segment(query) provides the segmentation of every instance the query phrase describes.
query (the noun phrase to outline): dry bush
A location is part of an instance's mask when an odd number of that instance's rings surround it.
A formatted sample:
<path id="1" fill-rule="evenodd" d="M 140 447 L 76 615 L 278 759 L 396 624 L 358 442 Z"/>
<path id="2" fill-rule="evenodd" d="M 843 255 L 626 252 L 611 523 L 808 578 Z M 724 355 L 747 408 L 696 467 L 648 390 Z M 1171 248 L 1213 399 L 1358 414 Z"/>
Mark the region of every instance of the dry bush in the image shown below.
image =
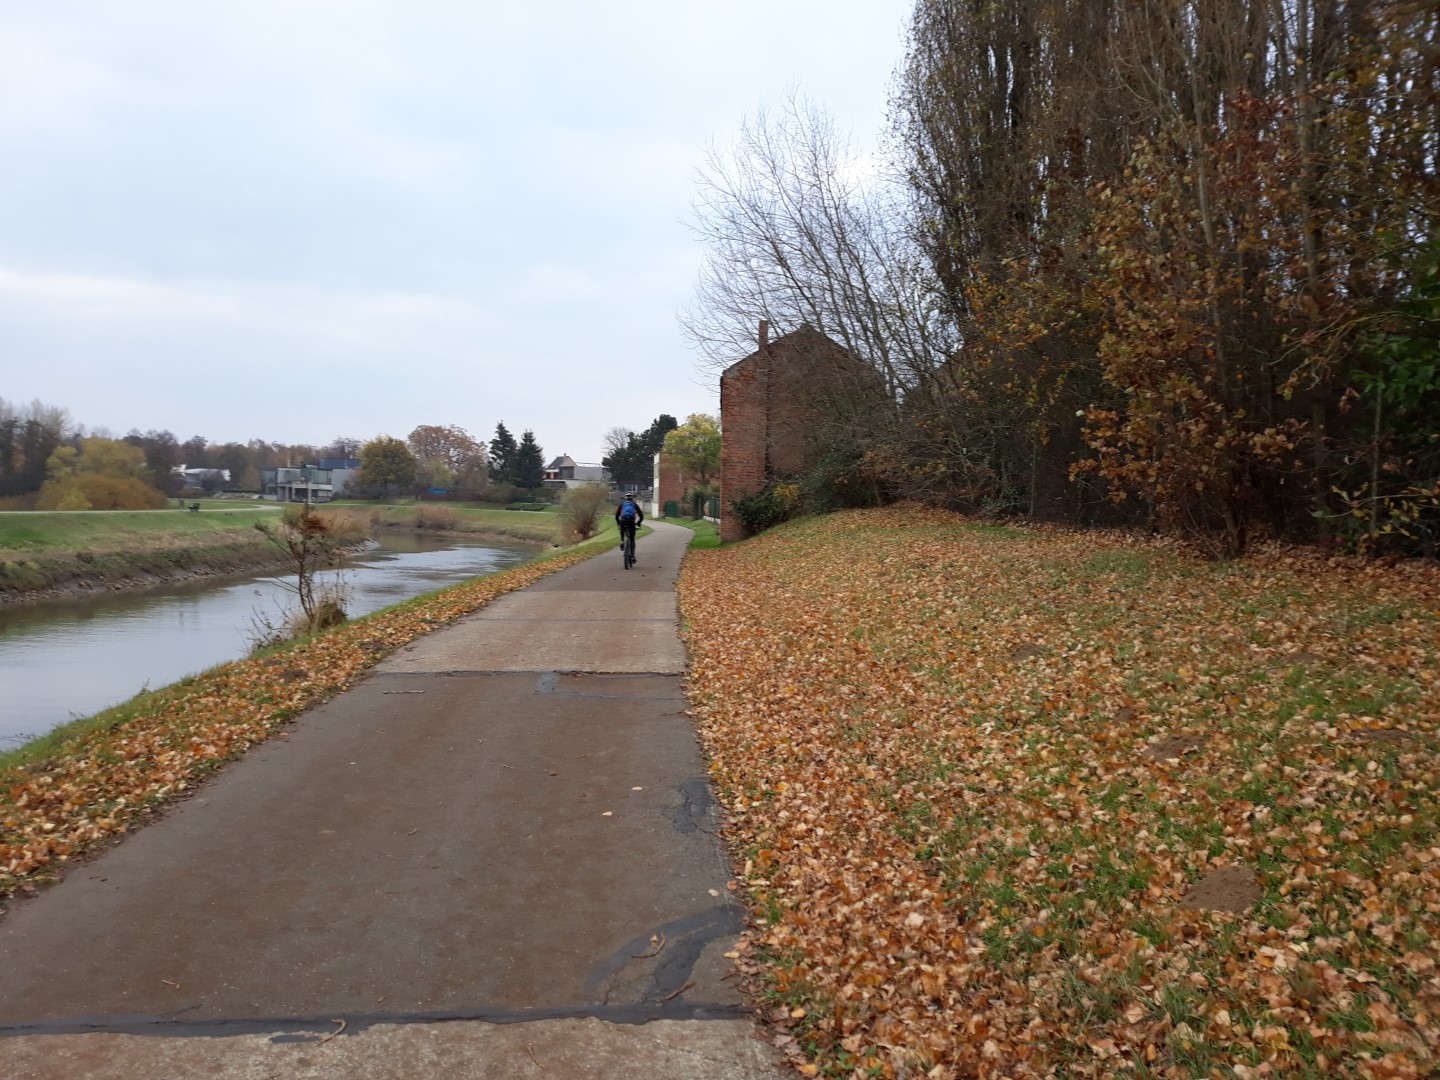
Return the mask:
<path id="1" fill-rule="evenodd" d="M 365 515 L 343 510 L 320 511 L 307 506 L 287 506 L 281 523 L 257 522 L 254 527 L 284 554 L 296 577 L 294 584 L 282 583 L 297 596 L 300 611 L 290 625 L 292 630 L 306 633 L 344 620 L 344 581 L 323 583 L 316 576 L 323 570 L 339 567 L 344 552 L 361 543 L 367 536 Z M 262 619 L 257 638 L 263 644 L 268 630 L 273 638 L 275 629 Z"/>
<path id="2" fill-rule="evenodd" d="M 359 544 L 369 537 L 371 520 L 369 515 L 362 511 L 337 508 L 313 511 L 325 524 L 335 543 L 343 547 Z"/>
<path id="3" fill-rule="evenodd" d="M 595 534 L 599 528 L 601 509 L 609 505 L 609 493 L 606 486 L 596 484 L 568 489 L 561 501 L 560 515 L 562 531 L 572 542 L 584 541 Z"/>
<path id="4" fill-rule="evenodd" d="M 345 622 L 348 617 L 347 607 L 348 587 L 342 575 L 331 581 L 316 584 L 309 613 L 302 606 L 271 613 L 254 609 L 251 614 L 249 637 L 252 653 L 283 644 L 289 641 L 306 637 Z"/>
<path id="5" fill-rule="evenodd" d="M 450 505 L 422 504 L 415 507 L 415 528 L 423 530 L 454 530 L 460 521 L 457 513 Z"/>
<path id="6" fill-rule="evenodd" d="M 345 622 L 347 618 L 346 599 L 346 588 L 342 580 L 322 586 L 316 600 L 313 613 L 307 616 L 303 611 L 295 611 L 291 617 L 290 628 L 292 637 L 301 637 Z"/>

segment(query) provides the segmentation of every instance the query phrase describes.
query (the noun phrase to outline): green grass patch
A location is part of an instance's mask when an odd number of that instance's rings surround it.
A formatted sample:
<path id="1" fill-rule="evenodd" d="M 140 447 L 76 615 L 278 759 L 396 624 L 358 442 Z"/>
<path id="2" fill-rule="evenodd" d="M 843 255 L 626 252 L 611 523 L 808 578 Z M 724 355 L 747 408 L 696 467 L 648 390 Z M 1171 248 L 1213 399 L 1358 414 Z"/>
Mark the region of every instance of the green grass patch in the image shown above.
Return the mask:
<path id="1" fill-rule="evenodd" d="M 722 545 L 718 533 L 718 527 L 715 523 L 702 519 L 698 520 L 669 518 L 664 518 L 667 523 L 678 525 L 691 530 L 694 534 L 686 547 L 693 549 L 700 549 L 717 548 Z"/>
<path id="2" fill-rule="evenodd" d="M 975 523 L 961 526 L 960 530 L 971 539 L 989 541 L 1021 541 L 1033 539 L 1033 535 L 1025 530 L 1011 526 L 987 523 Z"/>

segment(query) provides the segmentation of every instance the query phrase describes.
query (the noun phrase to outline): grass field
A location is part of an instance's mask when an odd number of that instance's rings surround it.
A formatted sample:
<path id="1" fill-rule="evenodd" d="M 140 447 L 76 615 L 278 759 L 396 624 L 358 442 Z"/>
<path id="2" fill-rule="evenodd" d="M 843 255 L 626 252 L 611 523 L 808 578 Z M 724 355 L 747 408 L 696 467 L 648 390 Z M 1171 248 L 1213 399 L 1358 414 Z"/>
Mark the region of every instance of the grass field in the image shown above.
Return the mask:
<path id="1" fill-rule="evenodd" d="M 461 504 L 420 504 L 419 511 L 452 512 L 456 523 L 446 527 L 447 531 L 502 535 L 532 542 L 551 544 L 562 542 L 557 514 L 544 511 L 516 511 L 474 507 Z M 411 526 L 416 518 L 417 506 L 413 503 L 399 505 L 343 502 L 335 505 L 376 515 L 390 525 Z"/>
<path id="2" fill-rule="evenodd" d="M 1421 1077 L 1438 1075 L 1440 1023 L 1440 566 L 1385 566 L 1277 548 L 1234 563 L 1205 563 L 1148 538 L 992 524 L 934 512 L 888 510 L 797 521 L 743 543 L 687 556 L 681 581 L 694 710 L 728 816 L 728 839 L 758 928 L 746 951 L 811 1075 L 911 1077 Z"/>

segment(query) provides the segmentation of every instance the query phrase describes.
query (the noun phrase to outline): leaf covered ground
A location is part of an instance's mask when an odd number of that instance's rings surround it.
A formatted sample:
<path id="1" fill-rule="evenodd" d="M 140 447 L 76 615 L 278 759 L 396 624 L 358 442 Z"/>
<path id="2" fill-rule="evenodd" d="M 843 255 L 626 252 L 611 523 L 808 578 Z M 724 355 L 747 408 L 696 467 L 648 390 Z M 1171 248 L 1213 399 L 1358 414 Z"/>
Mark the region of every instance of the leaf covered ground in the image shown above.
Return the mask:
<path id="1" fill-rule="evenodd" d="M 17 763 L 0 767 L 0 897 L 54 878 L 68 861 L 140 823 L 153 808 L 187 791 L 218 766 L 273 734 L 298 714 L 340 693 L 389 652 L 512 591 L 609 548 L 612 541 L 600 540 L 413 600 L 260 657 L 233 662 L 141 697 L 80 725 L 74 736 L 43 740 L 43 758 L 25 748 L 7 756 Z"/>
<path id="2" fill-rule="evenodd" d="M 1440 853 L 1436 751 L 1440 746 L 1440 567 L 1348 562 L 1282 549 L 1226 564 L 1202 563 L 1156 541 L 1106 533 L 1008 528 L 930 511 L 887 509 L 803 520 L 736 546 L 688 555 L 680 594 L 694 666 L 690 688 L 743 885 L 757 919 L 748 946 L 812 1076 L 1421 1077 L 1435 1074 L 1440 1046 Z M 1257 883 L 1258 901 L 1239 914 L 1199 907 L 1192 888 L 1218 870 Z"/>

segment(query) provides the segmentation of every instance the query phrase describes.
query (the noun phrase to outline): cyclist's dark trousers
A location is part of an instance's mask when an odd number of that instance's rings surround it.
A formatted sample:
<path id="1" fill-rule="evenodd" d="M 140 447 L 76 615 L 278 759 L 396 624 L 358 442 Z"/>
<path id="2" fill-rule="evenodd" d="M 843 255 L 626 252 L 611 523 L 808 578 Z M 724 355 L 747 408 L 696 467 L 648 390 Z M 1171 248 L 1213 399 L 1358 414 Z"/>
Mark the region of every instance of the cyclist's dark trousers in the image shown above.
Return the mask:
<path id="1" fill-rule="evenodd" d="M 635 536 L 636 528 L 636 523 L 633 521 L 621 521 L 619 524 L 621 543 L 623 544 L 627 536 L 633 541 Z"/>

